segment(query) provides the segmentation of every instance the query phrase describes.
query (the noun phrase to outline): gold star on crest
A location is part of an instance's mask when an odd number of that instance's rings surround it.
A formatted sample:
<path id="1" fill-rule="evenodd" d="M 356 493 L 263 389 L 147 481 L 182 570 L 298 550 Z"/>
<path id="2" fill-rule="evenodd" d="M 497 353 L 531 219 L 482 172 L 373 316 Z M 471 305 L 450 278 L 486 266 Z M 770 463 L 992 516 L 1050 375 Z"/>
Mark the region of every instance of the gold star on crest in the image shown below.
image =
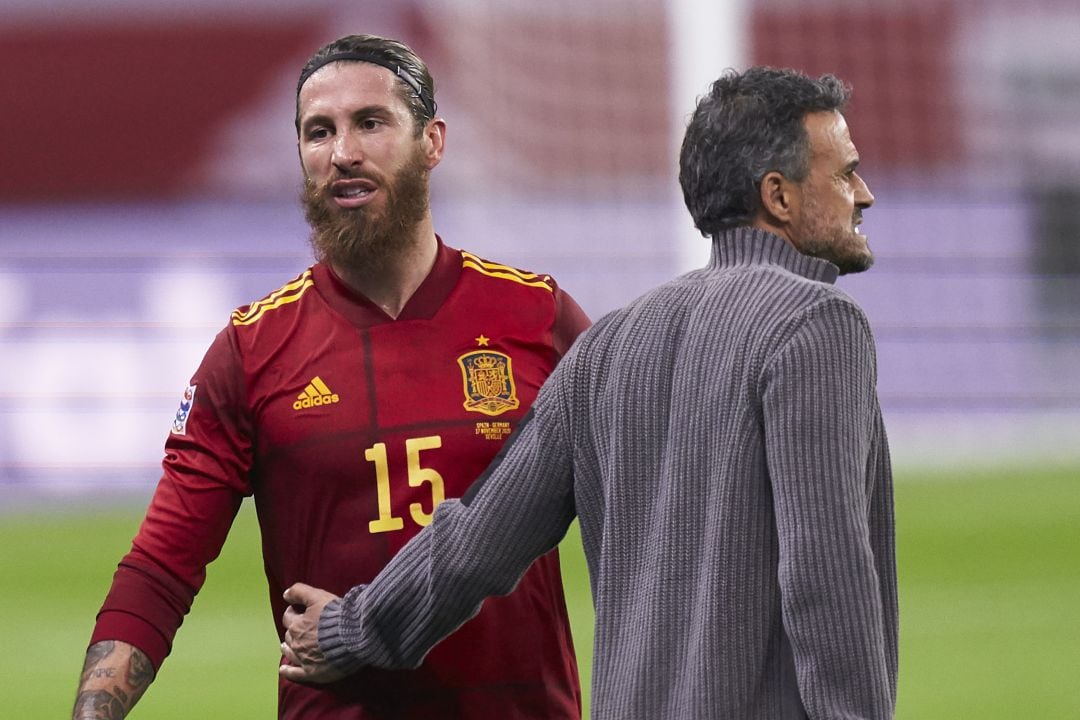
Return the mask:
<path id="1" fill-rule="evenodd" d="M 481 333 L 475 340 L 478 346 L 483 347 L 488 347 L 490 339 L 485 336 Z"/>

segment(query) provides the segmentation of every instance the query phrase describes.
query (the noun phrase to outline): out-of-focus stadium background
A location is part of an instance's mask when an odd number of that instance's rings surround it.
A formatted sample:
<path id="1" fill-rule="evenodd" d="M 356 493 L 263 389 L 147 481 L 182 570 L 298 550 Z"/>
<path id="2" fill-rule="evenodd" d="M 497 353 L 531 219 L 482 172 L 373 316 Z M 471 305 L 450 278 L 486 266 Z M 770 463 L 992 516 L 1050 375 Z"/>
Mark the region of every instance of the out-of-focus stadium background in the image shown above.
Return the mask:
<path id="1" fill-rule="evenodd" d="M 0 568 L 7 608 L 0 616 L 0 715 L 29 718 L 61 716 L 70 700 L 95 610 L 157 478 L 162 444 L 187 379 L 232 308 L 263 296 L 309 265 L 292 116 L 297 70 L 316 47 L 346 32 L 371 32 L 405 39 L 429 62 L 449 129 L 447 156 L 432 178 L 436 228 L 449 244 L 557 277 L 594 318 L 705 258 L 706 242 L 691 230 L 675 180 L 677 142 L 693 100 L 727 65 L 768 64 L 839 74 L 856 88 L 848 116 L 876 202 L 863 224 L 879 260 L 871 272 L 839 281 L 866 308 L 878 336 L 879 388 L 896 460 L 903 616 L 899 717 L 1080 717 L 1080 561 L 1080 107 L 1080 4 L 1058 0 L 606 0 L 232 1 L 227 9 L 208 0 L 0 0 Z M 246 511 L 142 713 L 146 716 L 263 717 L 272 712 L 276 654 L 250 517 Z M 573 556 L 570 582 L 581 655 L 588 657 L 588 594 Z"/>

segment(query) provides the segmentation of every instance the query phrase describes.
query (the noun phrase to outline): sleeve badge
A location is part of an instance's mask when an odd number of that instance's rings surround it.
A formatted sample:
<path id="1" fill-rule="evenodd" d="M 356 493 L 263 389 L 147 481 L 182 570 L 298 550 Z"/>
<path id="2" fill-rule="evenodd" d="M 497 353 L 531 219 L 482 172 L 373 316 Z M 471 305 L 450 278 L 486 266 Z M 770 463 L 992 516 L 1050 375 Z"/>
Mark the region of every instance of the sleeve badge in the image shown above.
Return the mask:
<path id="1" fill-rule="evenodd" d="M 185 390 L 179 407 L 174 418 L 172 426 L 172 434 L 185 435 L 187 423 L 195 400 L 196 385 L 189 385 Z"/>

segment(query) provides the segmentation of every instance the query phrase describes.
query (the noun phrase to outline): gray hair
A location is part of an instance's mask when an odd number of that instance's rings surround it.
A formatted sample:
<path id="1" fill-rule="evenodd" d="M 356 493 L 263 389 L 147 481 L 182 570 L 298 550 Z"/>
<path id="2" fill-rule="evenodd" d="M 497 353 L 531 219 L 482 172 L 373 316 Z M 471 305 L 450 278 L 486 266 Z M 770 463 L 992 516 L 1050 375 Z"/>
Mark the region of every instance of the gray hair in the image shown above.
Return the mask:
<path id="1" fill-rule="evenodd" d="M 760 208 L 759 185 L 766 174 L 775 170 L 795 182 L 804 181 L 809 171 L 809 141 L 803 121 L 808 112 L 843 110 L 850 95 L 850 87 L 831 74 L 814 79 L 793 70 L 754 66 L 742 73 L 728 70 L 711 85 L 709 93 L 700 99 L 687 128 L 681 149 L 679 179 L 686 205 L 698 230 L 707 237 L 724 230 L 750 224 Z"/>

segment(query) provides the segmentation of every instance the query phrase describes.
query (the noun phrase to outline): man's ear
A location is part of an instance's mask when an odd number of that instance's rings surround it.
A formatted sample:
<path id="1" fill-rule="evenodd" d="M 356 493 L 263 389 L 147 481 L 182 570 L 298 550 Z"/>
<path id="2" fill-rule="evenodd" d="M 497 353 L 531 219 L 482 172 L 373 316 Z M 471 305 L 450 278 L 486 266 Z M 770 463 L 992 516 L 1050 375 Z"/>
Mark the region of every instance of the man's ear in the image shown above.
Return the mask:
<path id="1" fill-rule="evenodd" d="M 778 171 L 771 171 L 764 176 L 759 185 L 759 194 L 760 206 L 753 219 L 752 226 L 768 231 L 783 238 L 796 249 L 800 248 L 798 233 L 800 229 L 803 197 L 803 189 L 800 183 L 793 182 Z"/>
<path id="2" fill-rule="evenodd" d="M 444 151 L 446 134 L 446 122 L 440 118 L 434 118 L 426 123 L 423 133 L 422 139 L 425 155 L 428 161 L 428 170 L 432 169 L 440 163 Z"/>
<path id="3" fill-rule="evenodd" d="M 763 214 L 770 225 L 785 226 L 791 222 L 799 200 L 795 184 L 778 171 L 771 171 L 764 176 L 759 186 L 760 201 Z"/>
<path id="4" fill-rule="evenodd" d="M 761 208 L 771 221 L 770 225 L 778 225 L 783 226 L 792 221 L 792 204 L 796 202 L 793 183 L 777 171 L 773 171 L 761 179 L 761 185 L 757 188 L 760 194 Z"/>

